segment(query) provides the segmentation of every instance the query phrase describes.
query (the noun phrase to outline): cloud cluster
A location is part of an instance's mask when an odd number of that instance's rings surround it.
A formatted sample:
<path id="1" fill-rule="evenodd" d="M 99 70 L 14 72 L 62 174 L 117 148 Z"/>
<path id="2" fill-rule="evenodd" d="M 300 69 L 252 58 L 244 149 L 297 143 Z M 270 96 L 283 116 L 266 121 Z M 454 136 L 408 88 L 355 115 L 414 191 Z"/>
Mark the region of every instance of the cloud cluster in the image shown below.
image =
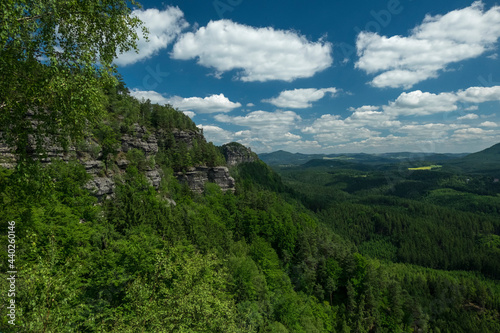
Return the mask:
<path id="1" fill-rule="evenodd" d="M 404 92 L 394 101 L 389 102 L 388 106 L 384 106 L 384 111 L 391 116 L 398 116 L 405 115 L 420 116 L 429 115 L 437 113 L 454 111 L 458 109 L 458 103 L 472 103 L 476 104 L 494 101 L 500 101 L 500 86 L 494 86 L 492 87 L 471 87 L 465 90 L 460 90 L 457 92 L 447 92 L 435 94 L 418 90 L 406 93 Z M 466 115 L 463 119 L 473 119 L 474 115 Z"/>
<path id="2" fill-rule="evenodd" d="M 137 44 L 139 52 L 129 51 L 119 55 L 115 61 L 116 65 L 123 66 L 130 65 L 142 60 L 149 58 L 154 55 L 160 50 L 165 48 L 174 41 L 176 37 L 180 35 L 183 30 L 190 26 L 185 20 L 183 12 L 177 7 L 169 7 L 162 11 L 156 9 L 138 10 L 134 10 L 132 14 L 140 19 L 145 25 L 149 32 L 147 41 L 143 36 L 142 32 L 139 28 L 136 32 L 139 38 Z"/>
<path id="3" fill-rule="evenodd" d="M 482 123 L 475 129 L 471 129 L 469 125 L 458 123 L 453 124 L 404 122 L 399 117 L 412 116 L 424 116 L 438 113 L 455 111 L 459 109 L 459 103 L 482 103 L 492 101 L 500 101 L 500 86 L 493 87 L 473 87 L 455 92 L 448 92 L 436 94 L 425 92 L 419 90 L 407 93 L 403 92 L 400 96 L 393 101 L 389 101 L 387 105 L 379 106 L 366 105 L 358 108 L 350 108 L 351 115 L 343 119 L 340 115 L 326 114 L 316 119 L 309 125 L 302 128 L 302 132 L 313 136 L 315 140 L 325 145 L 335 146 L 347 148 L 360 148 L 355 142 L 363 142 L 373 148 L 390 139 L 382 140 L 383 134 L 393 141 L 399 140 L 398 145 L 404 144 L 414 146 L 417 142 L 422 145 L 429 142 L 444 144 L 445 140 L 451 138 L 455 140 L 470 138 L 475 138 L 481 134 L 493 136 L 497 131 L 482 129 L 498 127 L 495 122 L 487 121 Z M 458 120 L 474 120 L 480 117 L 475 114 L 471 113 L 458 118 Z"/>
<path id="4" fill-rule="evenodd" d="M 226 97 L 222 93 L 218 95 L 215 94 L 204 98 L 198 97 L 192 97 L 186 98 L 175 96 L 168 98 L 155 91 L 144 91 L 137 89 L 133 89 L 129 92 L 132 96 L 140 100 L 142 99 L 146 100 L 149 99 L 152 103 L 156 103 L 162 105 L 169 104 L 187 114 L 191 117 L 194 116 L 194 112 L 201 114 L 212 113 L 224 113 L 229 112 L 237 108 L 242 107 L 240 103 L 232 102 Z"/>
<path id="5" fill-rule="evenodd" d="M 369 32 L 362 32 L 358 35 L 356 46 L 359 59 L 355 65 L 369 74 L 379 73 L 370 83 L 376 87 L 403 87 L 407 89 L 424 80 L 437 77 L 449 64 L 477 57 L 481 55 L 492 48 L 500 36 L 500 6 L 494 6 L 489 11 L 484 11 L 484 4 L 480 1 L 476 1 L 470 7 L 452 11 L 444 15 L 431 16 L 427 15 L 421 25 L 414 28 L 408 37 L 396 36 L 388 37 Z"/>
<path id="6" fill-rule="evenodd" d="M 274 98 L 262 100 L 262 102 L 270 103 L 278 107 L 283 108 L 288 108 L 301 109 L 308 108 L 312 107 L 312 103 L 321 99 L 328 93 L 332 96 L 334 96 L 338 93 L 338 89 L 332 87 L 319 89 L 314 88 L 302 89 L 286 90 L 281 92 L 279 96 Z"/>
<path id="7" fill-rule="evenodd" d="M 197 125 L 197 127 L 203 129 L 203 133 L 205 138 L 209 141 L 221 144 L 227 143 L 233 141 L 234 137 L 233 133 L 222 128 L 217 126 L 211 125 Z"/>
<path id="8" fill-rule="evenodd" d="M 278 149 L 299 149 L 291 147 L 311 147 L 320 148 L 319 143 L 311 141 L 304 141 L 300 135 L 290 133 L 297 127 L 297 123 L 301 121 L 301 117 L 292 111 L 281 111 L 269 112 L 260 110 L 251 112 L 244 116 L 230 116 L 223 114 L 215 115 L 214 119 L 219 122 L 248 128 L 234 132 L 234 139 L 259 151 L 268 151 Z"/>
<path id="9" fill-rule="evenodd" d="M 196 97 L 183 98 L 178 96 L 175 96 L 169 99 L 170 103 L 175 107 L 183 111 L 193 111 L 197 113 L 224 113 L 229 112 L 233 110 L 242 106 L 240 103 L 231 102 L 230 100 L 222 94 L 216 95 L 212 95 L 204 98 Z"/>
<path id="10" fill-rule="evenodd" d="M 459 120 L 473 120 L 479 118 L 479 116 L 478 115 L 473 113 L 468 113 L 470 114 L 467 114 L 463 116 L 456 118 Z"/>
<path id="11" fill-rule="evenodd" d="M 225 72 L 233 70 L 241 70 L 236 77 L 243 81 L 258 81 L 262 82 L 272 80 L 292 81 L 298 78 L 307 78 L 331 66 L 333 60 L 331 55 L 332 51 L 331 44 L 323 41 L 311 42 L 304 37 L 292 31 L 278 30 L 269 27 L 265 28 L 257 28 L 236 23 L 229 20 L 209 21 L 206 27 L 201 27 L 195 32 L 189 32 L 182 35 L 175 44 L 171 56 L 172 58 L 182 60 L 197 59 L 198 64 L 215 69 L 219 75 Z"/>

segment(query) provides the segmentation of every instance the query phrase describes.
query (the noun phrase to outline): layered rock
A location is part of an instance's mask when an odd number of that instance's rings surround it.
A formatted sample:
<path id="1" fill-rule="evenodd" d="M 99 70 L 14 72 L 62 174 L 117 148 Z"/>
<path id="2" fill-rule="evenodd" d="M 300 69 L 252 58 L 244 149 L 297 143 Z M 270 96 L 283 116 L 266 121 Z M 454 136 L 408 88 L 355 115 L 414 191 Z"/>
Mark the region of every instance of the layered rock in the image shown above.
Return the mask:
<path id="1" fill-rule="evenodd" d="M 221 151 L 225 158 L 228 166 L 232 167 L 242 163 L 254 162 L 259 160 L 257 154 L 253 153 L 250 148 L 248 148 L 240 144 L 235 142 L 230 143 L 226 144 L 221 147 Z"/>
<path id="2" fill-rule="evenodd" d="M 209 182 L 214 183 L 220 186 L 223 191 L 230 191 L 234 192 L 235 188 L 235 182 L 234 178 L 230 176 L 228 168 L 223 166 L 215 167 L 210 167 L 200 166 L 191 168 L 185 173 L 177 173 L 176 176 L 179 181 L 186 183 L 191 190 L 198 193 L 202 193 L 204 191 L 205 183 Z"/>
<path id="3" fill-rule="evenodd" d="M 191 149 L 193 147 L 193 143 L 195 139 L 199 138 L 203 138 L 203 137 L 199 132 L 191 130 L 181 130 L 176 129 L 172 130 L 173 137 L 174 137 L 177 143 L 183 142 L 188 147 L 186 148 Z"/>
<path id="4" fill-rule="evenodd" d="M 158 141 L 156 137 L 155 133 L 149 133 L 145 127 L 134 124 L 134 130 L 132 135 L 126 134 L 122 135 L 121 140 L 121 151 L 126 152 L 132 149 L 138 149 L 143 151 L 146 155 L 150 155 L 158 153 Z"/>
<path id="5" fill-rule="evenodd" d="M 120 144 L 117 151 L 115 161 L 103 162 L 100 148 L 94 140 L 84 143 L 84 149 L 78 149 L 74 147 L 64 150 L 59 146 L 46 143 L 46 156 L 41 161 L 45 163 L 50 163 L 52 159 L 61 159 L 67 161 L 76 158 L 93 178 L 84 186 L 100 198 L 113 196 L 116 187 L 114 179 L 116 174 L 122 174 L 131 163 L 127 158 L 127 152 L 133 149 L 141 150 L 146 158 L 152 158 L 159 152 L 159 146 L 166 143 L 160 142 L 159 138 L 165 138 L 168 133 L 165 129 L 151 133 L 146 127 L 135 124 L 131 133 L 123 134 L 120 139 Z M 198 193 L 202 193 L 206 182 L 211 182 L 220 186 L 223 191 L 235 191 L 235 181 L 229 174 L 228 168 L 224 166 L 212 167 L 199 166 L 191 168 L 185 173 L 176 174 L 177 179 L 182 182 L 186 182 L 191 190 Z M 171 133 L 176 143 L 184 143 L 188 149 L 192 149 L 194 140 L 199 139 L 204 139 L 202 134 L 193 130 L 178 130 L 174 129 Z M 14 169 L 16 162 L 15 156 L 10 148 L 0 143 L 0 166 Z M 157 166 L 146 166 L 143 170 L 150 184 L 158 190 L 162 177 L 162 171 Z M 234 161 L 246 161 L 251 159 L 243 158 L 241 154 L 228 153 L 234 166 Z"/>

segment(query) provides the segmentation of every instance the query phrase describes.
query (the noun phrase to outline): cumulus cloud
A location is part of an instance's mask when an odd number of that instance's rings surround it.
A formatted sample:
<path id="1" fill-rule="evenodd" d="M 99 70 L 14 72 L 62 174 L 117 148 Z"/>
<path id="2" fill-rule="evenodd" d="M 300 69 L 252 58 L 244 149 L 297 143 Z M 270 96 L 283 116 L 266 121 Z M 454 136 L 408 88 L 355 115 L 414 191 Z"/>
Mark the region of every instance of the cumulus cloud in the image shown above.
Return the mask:
<path id="1" fill-rule="evenodd" d="M 389 104 L 383 107 L 386 113 L 394 116 L 405 115 L 414 115 L 421 116 L 444 112 L 450 112 L 458 109 L 458 103 L 481 103 L 493 101 L 500 101 L 500 86 L 494 86 L 492 87 L 471 87 L 465 90 L 460 90 L 457 92 L 447 92 L 435 94 L 418 90 L 406 93 L 404 92 L 394 101 L 390 101 Z M 463 117 L 474 117 L 467 115 Z M 464 119 L 472 119 L 470 118 L 461 118 Z"/>
<path id="2" fill-rule="evenodd" d="M 473 120 L 478 118 L 479 116 L 476 114 L 470 113 L 468 114 L 467 114 L 463 116 L 456 118 L 459 120 Z"/>
<path id="3" fill-rule="evenodd" d="M 441 112 L 448 112 L 458 110 L 456 103 L 458 99 L 456 95 L 452 93 L 445 93 L 435 94 L 418 90 L 407 93 L 403 92 L 395 101 L 391 101 L 385 108 L 386 113 L 394 115 L 428 115 Z"/>
<path id="4" fill-rule="evenodd" d="M 437 139 L 417 138 L 409 136 L 399 136 L 390 134 L 386 136 L 374 136 L 363 140 L 344 143 L 329 147 L 327 148 L 334 149 L 339 152 L 389 152 L 387 151 L 398 152 L 405 151 L 433 153 L 437 152 L 436 148 L 441 147 L 445 147 L 446 140 L 442 139 Z"/>
<path id="5" fill-rule="evenodd" d="M 205 67 L 214 68 L 219 76 L 225 72 L 233 70 L 242 70 L 237 74 L 237 78 L 243 81 L 263 81 L 275 80 L 292 81 L 298 78 L 307 78 L 331 66 L 333 60 L 331 55 L 332 51 L 332 44 L 322 41 L 312 42 L 293 31 L 277 30 L 273 28 L 257 28 L 236 23 L 229 20 L 209 21 L 206 27 L 201 27 L 195 32 L 183 33 L 174 46 L 171 58 L 183 60 L 196 59 L 199 64 Z"/>
<path id="6" fill-rule="evenodd" d="M 480 128 L 466 128 L 464 129 L 460 129 L 455 131 L 451 138 L 455 140 L 455 141 L 462 142 L 469 140 L 483 140 L 487 139 L 488 136 L 497 135 L 498 135 L 498 132 L 493 130 L 484 130 Z"/>
<path id="7" fill-rule="evenodd" d="M 476 103 L 482 103 L 492 101 L 500 101 L 500 86 L 493 86 L 491 87 L 471 87 L 463 91 L 460 91 L 456 94 L 459 100 L 463 102 Z"/>
<path id="8" fill-rule="evenodd" d="M 377 111 L 370 111 L 362 108 L 362 111 L 354 111 L 355 118 L 350 117 L 343 119 L 338 115 L 326 114 L 317 119 L 309 126 L 304 127 L 301 132 L 313 135 L 315 140 L 325 144 L 334 144 L 373 137 L 381 134 L 381 132 L 370 129 L 367 127 L 381 127 L 381 123 L 385 120 L 376 119 L 381 113 L 374 116 L 373 112 L 377 113 Z M 372 113 L 371 116 L 367 113 Z M 366 113 L 363 115 L 360 113 Z"/>
<path id="9" fill-rule="evenodd" d="M 144 91 L 137 89 L 133 89 L 129 92 L 132 96 L 140 100 L 142 99 L 146 100 L 149 99 L 152 103 L 156 103 L 162 105 L 169 104 L 185 113 L 191 117 L 195 114 L 192 112 L 201 113 L 224 113 L 229 112 L 236 108 L 241 107 L 240 103 L 232 102 L 226 97 L 222 93 L 218 95 L 215 94 L 204 98 L 194 97 L 185 98 L 177 96 L 170 97 L 168 98 L 155 91 Z"/>
<path id="10" fill-rule="evenodd" d="M 431 16 L 427 15 L 421 24 L 413 29 L 409 36 L 381 36 L 376 33 L 366 32 L 360 32 L 356 42 L 357 52 L 359 59 L 355 65 L 369 74 L 380 73 L 370 83 L 376 87 L 399 87 L 410 88 L 417 83 L 430 78 L 434 78 L 450 64 L 477 57 L 481 55 L 492 48 L 500 36 L 500 6 L 494 6 L 488 11 L 484 11 L 484 4 L 480 1 L 476 1 L 470 7 L 452 11 L 444 15 Z"/>
<path id="11" fill-rule="evenodd" d="M 358 128 L 350 128 L 345 131 L 335 131 L 327 133 L 323 133 L 315 135 L 314 138 L 318 141 L 322 143 L 329 144 L 335 144 L 352 141 L 354 140 L 365 139 L 379 136 L 381 133 L 362 127 Z"/>
<path id="12" fill-rule="evenodd" d="M 162 105 L 169 104 L 169 100 L 161 94 L 155 91 L 143 91 L 135 88 L 131 90 L 130 91 L 130 95 L 134 97 L 139 100 L 147 100 L 149 99 L 153 104 L 157 104 Z"/>
<path id="13" fill-rule="evenodd" d="M 137 44 L 139 52 L 129 51 L 119 55 L 115 61 L 116 65 L 126 66 L 151 57 L 156 54 L 159 50 L 166 48 L 183 30 L 190 25 L 185 21 L 183 12 L 177 7 L 169 7 L 162 11 L 156 9 L 138 10 L 134 10 L 132 14 L 143 21 L 149 32 L 148 37 L 148 41 L 144 38 L 141 30 L 139 28 L 136 32 L 139 37 Z"/>
<path id="14" fill-rule="evenodd" d="M 229 112 L 237 108 L 242 107 L 240 103 L 231 102 L 230 100 L 222 94 L 216 95 L 212 95 L 204 98 L 196 97 L 183 98 L 178 96 L 175 96 L 169 99 L 170 104 L 179 109 L 183 111 L 194 111 L 198 113 L 224 113 Z"/>
<path id="15" fill-rule="evenodd" d="M 232 141 L 234 137 L 233 133 L 222 128 L 217 126 L 211 125 L 198 125 L 197 127 L 203 130 L 203 133 L 205 137 L 208 141 L 211 141 L 217 144 L 224 144 Z"/>
<path id="16" fill-rule="evenodd" d="M 351 108 L 350 110 L 354 112 L 344 121 L 349 125 L 354 126 L 367 126 L 377 128 L 389 128 L 398 127 L 402 124 L 398 120 L 394 120 L 394 117 L 382 111 L 381 112 L 379 107 L 369 106 L 363 106 L 356 109 Z"/>
<path id="17" fill-rule="evenodd" d="M 498 126 L 497 123 L 489 121 L 487 121 L 482 123 L 478 126 L 483 127 L 496 127 Z"/>
<path id="18" fill-rule="evenodd" d="M 294 111 L 281 111 L 269 112 L 260 110 L 251 112 L 244 116 L 230 116 L 223 114 L 215 115 L 214 119 L 220 122 L 249 128 L 236 132 L 234 135 L 235 139 L 239 142 L 249 146 L 258 151 L 268 151 L 274 149 L 283 145 L 287 142 L 297 142 L 301 140 L 301 136 L 290 132 L 296 128 L 301 119 Z"/>
<path id="19" fill-rule="evenodd" d="M 274 112 L 260 111 L 254 111 L 244 116 L 236 116 L 234 117 L 222 114 L 214 116 L 217 121 L 242 126 L 246 126 L 255 129 L 259 129 L 263 132 L 268 132 L 283 131 L 288 132 L 290 128 L 294 125 L 296 121 L 302 119 L 294 111 L 278 111 Z"/>
<path id="20" fill-rule="evenodd" d="M 333 87 L 329 88 L 317 89 L 313 88 L 303 89 L 286 90 L 281 92 L 279 96 L 274 98 L 262 100 L 262 102 L 270 103 L 278 107 L 285 108 L 292 108 L 299 109 L 308 108 L 312 107 L 312 103 L 321 99 L 328 93 L 330 93 L 332 97 L 336 95 L 338 91 L 336 88 Z"/>
<path id="21" fill-rule="evenodd" d="M 455 130 L 459 128 L 466 128 L 466 125 L 454 124 L 430 123 L 425 124 L 413 124 L 405 125 L 396 130 L 398 132 L 405 133 L 413 138 L 426 139 L 431 139 L 444 138 L 448 137 L 450 131 Z"/>

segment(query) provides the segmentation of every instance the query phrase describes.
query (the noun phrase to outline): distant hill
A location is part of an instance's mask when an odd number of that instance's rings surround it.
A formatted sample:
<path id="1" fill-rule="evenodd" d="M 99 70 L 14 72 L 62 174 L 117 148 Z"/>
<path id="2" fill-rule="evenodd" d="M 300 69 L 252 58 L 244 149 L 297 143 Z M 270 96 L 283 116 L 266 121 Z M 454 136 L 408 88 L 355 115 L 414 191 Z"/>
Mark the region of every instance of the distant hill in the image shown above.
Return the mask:
<path id="1" fill-rule="evenodd" d="M 399 152 L 395 153 L 369 154 L 364 153 L 346 154 L 312 154 L 292 153 L 281 150 L 276 152 L 259 154 L 260 159 L 269 165 L 281 166 L 292 165 L 296 166 L 305 164 L 310 161 L 315 160 L 336 161 L 346 161 L 352 163 L 359 163 L 375 165 L 401 163 L 399 162 L 407 161 L 412 164 L 424 161 L 433 162 L 437 162 L 448 161 L 460 158 L 468 154 L 446 154 L 424 153 Z M 320 163 L 317 161 L 314 163 Z"/>
<path id="2" fill-rule="evenodd" d="M 489 148 L 483 150 L 475 153 L 470 154 L 461 158 L 446 162 L 446 165 L 452 168 L 459 169 L 465 172 L 472 173 L 479 173 L 486 174 L 494 176 L 500 176 L 500 143 L 498 143 Z"/>
<path id="3" fill-rule="evenodd" d="M 292 153 L 282 150 L 277 151 L 269 153 L 263 153 L 258 155 L 260 159 L 269 165 L 298 165 L 303 164 L 313 159 L 321 159 L 327 155 L 321 154 L 312 154 Z"/>

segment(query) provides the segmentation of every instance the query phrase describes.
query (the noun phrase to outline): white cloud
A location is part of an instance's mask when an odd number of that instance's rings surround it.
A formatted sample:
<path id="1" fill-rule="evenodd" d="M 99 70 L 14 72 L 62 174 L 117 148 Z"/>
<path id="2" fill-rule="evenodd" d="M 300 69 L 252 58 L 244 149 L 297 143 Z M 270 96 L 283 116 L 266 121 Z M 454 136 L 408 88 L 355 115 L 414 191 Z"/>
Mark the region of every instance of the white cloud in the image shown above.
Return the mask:
<path id="1" fill-rule="evenodd" d="M 428 115 L 441 112 L 448 112 L 457 110 L 457 106 L 456 103 L 458 99 L 456 95 L 452 93 L 446 93 L 434 94 L 417 90 L 408 93 L 404 92 L 394 101 L 389 102 L 389 104 L 384 107 L 384 111 L 389 114 L 396 116 L 397 115 Z"/>
<path id="2" fill-rule="evenodd" d="M 352 128 L 346 127 L 345 130 L 334 131 L 315 135 L 314 138 L 318 141 L 325 144 L 335 144 L 357 140 L 361 139 L 365 139 L 379 136 L 382 133 L 375 131 L 362 127 L 356 127 Z"/>
<path id="3" fill-rule="evenodd" d="M 456 118 L 459 120 L 473 120 L 478 118 L 479 116 L 476 114 L 470 113 L 468 114 L 467 114 L 463 116 Z"/>
<path id="4" fill-rule="evenodd" d="M 386 113 L 394 116 L 403 115 L 416 115 L 421 116 L 444 112 L 450 112 L 458 109 L 458 103 L 482 103 L 492 101 L 500 101 L 500 86 L 494 86 L 492 87 L 471 87 L 465 90 L 460 90 L 457 92 L 447 92 L 435 94 L 418 90 L 406 93 L 404 92 L 394 101 L 389 102 L 389 104 L 383 107 Z M 467 109 L 475 109 L 472 106 Z"/>
<path id="5" fill-rule="evenodd" d="M 391 134 L 386 136 L 375 136 L 359 141 L 349 142 L 333 146 L 329 148 L 339 152 L 367 152 L 371 153 L 378 152 L 399 152 L 403 151 L 420 152 L 433 153 L 437 152 L 436 148 L 443 147 L 446 142 L 444 139 L 434 139 L 418 138 L 407 136 L 396 136 Z"/>
<path id="6" fill-rule="evenodd" d="M 313 134 L 315 140 L 328 145 L 348 142 L 353 140 L 366 139 L 371 137 L 375 137 L 381 134 L 379 131 L 375 131 L 366 127 L 382 127 L 382 123 L 387 119 L 380 112 L 367 110 L 366 106 L 354 111 L 355 118 L 349 117 L 343 120 L 339 115 L 326 114 L 317 119 L 309 126 L 303 128 L 301 132 L 308 134 Z M 385 119 L 376 119 L 381 116 Z"/>
<path id="7" fill-rule="evenodd" d="M 365 126 L 377 128 L 389 128 L 398 127 L 401 125 L 401 121 L 394 120 L 394 117 L 384 112 L 380 111 L 380 107 L 368 106 L 363 106 L 356 109 L 351 108 L 350 110 L 354 112 L 347 119 L 346 117 L 345 123 L 354 126 Z"/>
<path id="8" fill-rule="evenodd" d="M 448 137 L 450 131 L 455 130 L 458 128 L 464 128 L 468 127 L 467 125 L 453 124 L 431 123 L 425 124 L 413 124 L 405 125 L 398 129 L 397 128 L 397 132 L 405 133 L 409 136 L 413 138 L 426 139 L 433 139 L 444 138 Z"/>
<path id="9" fill-rule="evenodd" d="M 307 78 L 331 66 L 333 60 L 331 55 L 332 51 L 331 44 L 323 41 L 311 42 L 304 37 L 292 31 L 276 30 L 272 28 L 257 28 L 236 23 L 229 20 L 209 21 L 206 27 L 201 27 L 195 33 L 190 32 L 181 36 L 174 46 L 171 56 L 175 59 L 187 60 L 196 58 L 198 63 L 203 66 L 215 69 L 219 75 L 228 71 L 242 69 L 236 76 L 243 81 L 262 81 L 277 80 L 292 81 L 298 78 Z"/>
<path id="10" fill-rule="evenodd" d="M 149 99 L 152 103 L 156 103 L 162 105 L 169 104 L 182 111 L 192 118 L 194 115 L 193 111 L 200 113 L 222 113 L 229 112 L 236 108 L 241 107 L 241 104 L 232 102 L 223 94 L 215 95 L 215 94 L 204 98 L 196 97 L 182 98 L 184 97 L 175 96 L 168 98 L 157 92 L 153 91 L 142 91 L 137 89 L 133 89 L 129 92 L 132 96 L 140 100 L 142 99 L 146 100 Z"/>
<path id="11" fill-rule="evenodd" d="M 484 130 L 480 128 L 465 128 L 467 129 L 462 129 L 456 130 L 452 136 L 450 137 L 456 142 L 464 142 L 470 140 L 487 140 L 488 138 L 489 137 L 494 136 L 498 136 L 498 132 L 494 130 Z"/>
<path id="12" fill-rule="evenodd" d="M 249 107 L 253 107 L 256 105 L 252 103 L 247 103 L 247 105 L 245 106 Z"/>
<path id="13" fill-rule="evenodd" d="M 498 126 L 497 123 L 489 121 L 487 121 L 482 123 L 478 126 L 483 127 L 496 127 Z"/>
<path id="14" fill-rule="evenodd" d="M 149 41 L 144 40 L 141 29 L 136 31 L 139 38 L 137 44 L 139 52 L 129 51 L 119 55 L 115 61 L 116 65 L 124 66 L 132 64 L 144 59 L 149 58 L 154 55 L 160 50 L 166 48 L 183 30 L 190 25 L 185 21 L 183 12 L 177 7 L 169 7 L 161 12 L 158 9 L 134 10 L 132 14 L 143 21 L 149 32 L 148 37 Z"/>
<path id="15" fill-rule="evenodd" d="M 234 139 L 234 134 L 231 132 L 214 125 L 199 125 L 196 127 L 203 129 L 203 133 L 207 141 L 211 141 L 217 144 L 224 144 L 230 142 Z"/>
<path id="16" fill-rule="evenodd" d="M 456 94 L 460 101 L 464 102 L 475 103 L 482 103 L 490 101 L 500 101 L 500 86 L 494 86 L 490 87 L 470 87 L 464 91 L 460 91 Z"/>
<path id="17" fill-rule="evenodd" d="M 294 111 L 278 111 L 274 112 L 260 111 L 254 111 L 244 116 L 239 116 L 233 117 L 221 114 L 214 116 L 215 119 L 220 122 L 229 123 L 241 126 L 247 126 L 256 129 L 260 129 L 263 131 L 284 129 L 285 128 L 290 128 L 296 121 L 302 119 Z"/>
<path id="18" fill-rule="evenodd" d="M 387 37 L 368 32 L 361 32 L 358 36 L 356 44 L 359 59 L 355 65 L 369 74 L 381 73 L 372 80 L 371 85 L 378 87 L 399 87 L 410 88 L 415 84 L 429 78 L 434 78 L 450 64 L 479 56 L 492 48 L 500 36 L 500 6 L 493 6 L 489 11 L 484 11 L 484 4 L 480 1 L 476 1 L 470 7 L 452 11 L 444 15 L 431 16 L 427 15 L 421 25 L 414 28 L 408 37 L 398 36 Z"/>
<path id="19" fill-rule="evenodd" d="M 175 96 L 169 99 L 170 104 L 179 109 L 183 111 L 194 111 L 198 113 L 224 113 L 229 112 L 237 108 L 242 107 L 240 103 L 231 102 L 230 100 L 222 94 L 216 95 L 212 95 L 204 98 L 196 97 L 183 98 L 178 96 Z"/>
<path id="20" fill-rule="evenodd" d="M 184 114 L 190 118 L 194 118 L 192 117 L 196 116 L 196 113 L 191 111 L 182 111 Z"/>
<path id="21" fill-rule="evenodd" d="M 302 119 L 294 111 L 277 111 L 273 112 L 261 111 L 253 111 L 244 116 L 230 116 L 223 114 L 215 115 L 214 119 L 220 122 L 246 127 L 250 129 L 238 131 L 234 135 L 238 142 L 251 147 L 256 151 L 267 151 L 276 149 L 287 142 L 300 142 L 301 136 L 290 132 L 297 127 L 297 123 Z"/>
<path id="22" fill-rule="evenodd" d="M 338 130 L 346 127 L 344 120 L 340 119 L 341 118 L 339 115 L 325 114 L 319 118 L 315 120 L 311 126 L 306 127 L 302 129 L 302 132 L 310 134 L 326 133 Z"/>
<path id="23" fill-rule="evenodd" d="M 162 105 L 169 104 L 169 100 L 161 94 L 155 91 L 143 91 L 135 88 L 131 90 L 130 91 L 130 95 L 134 97 L 139 100 L 143 100 L 141 99 L 147 100 L 149 99 L 153 104 L 157 104 Z"/>
<path id="24" fill-rule="evenodd" d="M 262 102 L 270 103 L 278 107 L 285 108 L 294 108 L 299 109 L 308 108 L 312 107 L 312 103 L 321 99 L 328 93 L 330 93 L 332 97 L 336 95 L 338 91 L 336 88 L 333 87 L 329 88 L 317 89 L 313 88 L 303 89 L 298 89 L 282 91 L 279 96 L 274 98 L 262 100 Z"/>

